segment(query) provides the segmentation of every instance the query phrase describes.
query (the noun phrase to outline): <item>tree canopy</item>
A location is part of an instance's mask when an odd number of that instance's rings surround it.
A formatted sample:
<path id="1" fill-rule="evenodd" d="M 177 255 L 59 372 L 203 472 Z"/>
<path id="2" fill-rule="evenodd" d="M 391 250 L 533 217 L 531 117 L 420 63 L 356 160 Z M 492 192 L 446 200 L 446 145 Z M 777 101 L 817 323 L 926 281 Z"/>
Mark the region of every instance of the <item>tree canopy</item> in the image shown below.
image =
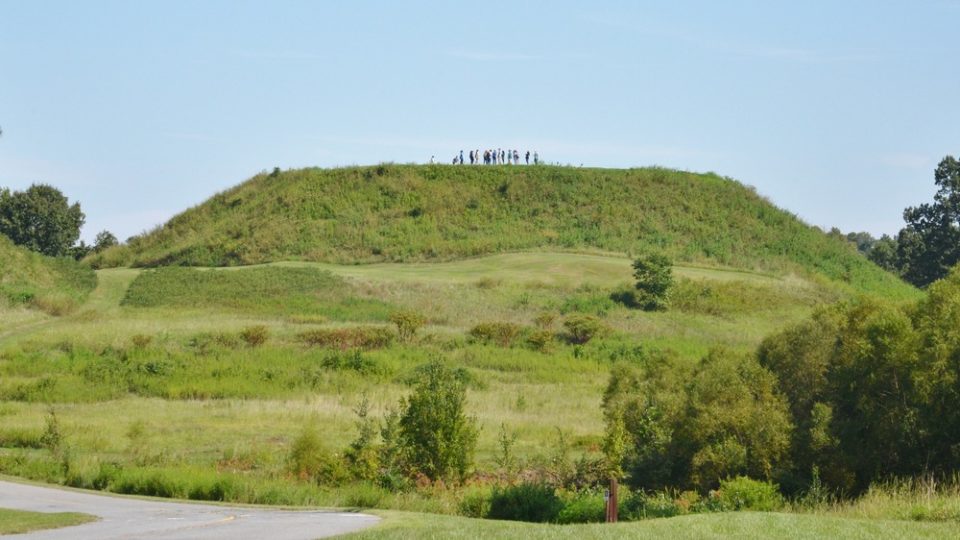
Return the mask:
<path id="1" fill-rule="evenodd" d="M 0 189 L 0 232 L 6 235 L 15 243 L 49 256 L 61 256 L 67 254 L 70 248 L 78 239 L 85 217 L 78 202 L 70 205 L 66 197 L 56 188 L 43 184 L 34 184 L 24 191 L 12 192 L 8 189 Z"/>
<path id="2" fill-rule="evenodd" d="M 919 286 L 925 286 L 947 275 L 951 268 L 960 262 L 960 161 L 951 156 L 946 156 L 939 164 L 935 171 L 935 183 L 938 189 L 933 202 L 905 209 L 904 216 L 906 227 L 900 231 L 897 240 L 897 252 L 901 272 L 905 280 Z"/>

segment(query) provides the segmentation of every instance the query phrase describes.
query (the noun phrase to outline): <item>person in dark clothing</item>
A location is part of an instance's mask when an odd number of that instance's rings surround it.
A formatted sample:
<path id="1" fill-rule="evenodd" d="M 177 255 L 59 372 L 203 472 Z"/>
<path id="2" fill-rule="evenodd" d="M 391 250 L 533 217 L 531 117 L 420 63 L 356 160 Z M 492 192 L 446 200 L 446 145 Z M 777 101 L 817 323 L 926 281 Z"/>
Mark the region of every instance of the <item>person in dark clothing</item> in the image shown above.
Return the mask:
<path id="1" fill-rule="evenodd" d="M 464 155 L 463 150 L 460 150 L 459 155 L 459 164 L 464 164 Z"/>
<path id="2" fill-rule="evenodd" d="M 528 150 L 525 155 L 525 161 L 527 165 L 529 165 L 530 159 L 530 151 Z"/>

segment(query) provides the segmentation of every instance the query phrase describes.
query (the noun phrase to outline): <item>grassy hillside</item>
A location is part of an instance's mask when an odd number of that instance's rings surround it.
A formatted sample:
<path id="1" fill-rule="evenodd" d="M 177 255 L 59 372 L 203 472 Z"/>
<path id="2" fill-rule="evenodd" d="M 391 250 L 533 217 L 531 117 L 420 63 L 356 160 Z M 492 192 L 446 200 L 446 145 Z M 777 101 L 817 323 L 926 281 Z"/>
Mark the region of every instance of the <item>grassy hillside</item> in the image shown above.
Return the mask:
<path id="1" fill-rule="evenodd" d="M 810 227 L 736 181 L 711 174 L 697 174 L 656 168 L 621 170 L 554 167 L 472 167 L 385 165 L 332 170 L 303 169 L 256 177 L 174 217 L 162 227 L 91 259 L 97 266 L 135 265 L 232 266 L 287 260 L 345 263 L 439 261 L 528 249 L 571 250 L 594 249 L 630 254 L 655 248 L 680 261 L 767 271 L 817 274 L 859 290 L 909 296 L 910 289 L 857 254 L 853 248 Z"/>
<path id="2" fill-rule="evenodd" d="M 24 306 L 38 309 L 52 315 L 60 315 L 70 311 L 83 302 L 96 285 L 97 279 L 93 270 L 68 258 L 52 258 L 41 255 L 15 245 L 6 236 L 0 235 L 0 306 L 11 307 Z"/>

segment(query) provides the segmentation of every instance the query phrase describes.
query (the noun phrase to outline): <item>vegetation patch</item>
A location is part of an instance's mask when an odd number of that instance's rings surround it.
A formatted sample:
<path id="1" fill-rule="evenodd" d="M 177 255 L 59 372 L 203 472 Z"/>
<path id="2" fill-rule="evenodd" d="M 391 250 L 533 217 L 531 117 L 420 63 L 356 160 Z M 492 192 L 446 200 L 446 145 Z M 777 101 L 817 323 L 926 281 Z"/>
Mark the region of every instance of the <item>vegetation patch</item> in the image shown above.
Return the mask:
<path id="1" fill-rule="evenodd" d="M 51 315 L 61 315 L 71 312 L 84 301 L 97 284 L 97 278 L 92 269 L 66 257 L 48 257 L 14 245 L 7 237 L 0 235 L 0 306 L 4 305 L 12 306 L 23 305 L 40 310 Z"/>
<path id="2" fill-rule="evenodd" d="M 214 308 L 229 309 L 255 313 L 280 314 L 296 314 L 301 317 L 316 315 L 338 320 L 386 320 L 392 310 L 387 304 L 378 300 L 360 298 L 343 279 L 328 272 L 311 268 L 287 267 L 263 267 L 233 270 L 205 270 L 176 267 L 164 267 L 141 273 L 130 285 L 122 301 L 122 305 L 137 307 Z"/>

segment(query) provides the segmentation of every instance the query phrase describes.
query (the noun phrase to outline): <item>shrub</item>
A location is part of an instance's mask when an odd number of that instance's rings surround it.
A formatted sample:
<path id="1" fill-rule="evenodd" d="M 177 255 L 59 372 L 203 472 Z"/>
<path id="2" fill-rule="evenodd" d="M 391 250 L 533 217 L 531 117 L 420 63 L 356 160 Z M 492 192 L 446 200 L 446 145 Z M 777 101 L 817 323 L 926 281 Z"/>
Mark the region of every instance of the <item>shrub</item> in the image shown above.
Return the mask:
<path id="1" fill-rule="evenodd" d="M 239 333 L 241 338 L 249 347 L 257 347 L 264 344 L 269 337 L 269 329 L 263 325 L 257 325 L 246 328 Z"/>
<path id="2" fill-rule="evenodd" d="M 465 492 L 458 504 L 458 511 L 460 515 L 472 518 L 484 518 L 488 517 L 491 506 L 491 501 L 490 494 L 485 491 L 474 490 Z"/>
<path id="3" fill-rule="evenodd" d="M 571 500 L 565 504 L 563 508 L 558 514 L 556 518 L 556 522 L 561 524 L 584 523 L 591 523 L 604 522 L 606 515 L 606 502 L 604 494 L 593 491 L 586 491 L 578 494 Z"/>
<path id="4" fill-rule="evenodd" d="M 356 348 L 367 349 L 375 349 L 389 346 L 394 338 L 393 333 L 382 327 L 369 326 L 367 327 L 355 327 L 331 329 L 316 329 L 298 334 L 298 338 L 309 346 L 315 346 L 337 348 L 343 350 Z"/>
<path id="5" fill-rule="evenodd" d="M 315 426 L 307 425 L 293 443 L 288 456 L 289 470 L 301 480 L 313 479 L 320 484 L 329 485 L 338 485 L 348 478 L 348 474 L 342 461 L 336 456 L 329 453 L 323 445 Z"/>
<path id="6" fill-rule="evenodd" d="M 516 485 L 494 488 L 491 496 L 488 517 L 494 519 L 545 523 L 554 521 L 563 508 L 563 504 L 557 495 L 553 487 L 542 483 L 523 483 Z"/>
<path id="7" fill-rule="evenodd" d="M 416 386 L 412 395 L 401 401 L 401 411 L 399 419 L 399 442 L 412 473 L 421 473 L 432 480 L 463 481 L 471 467 L 478 434 L 475 419 L 466 416 L 465 409 L 466 396 L 464 384 L 457 377 L 454 371 L 437 362 L 432 362 L 424 370 L 424 377 Z"/>
<path id="8" fill-rule="evenodd" d="M 395 311 L 389 315 L 389 320 L 396 325 L 399 337 L 401 341 L 407 342 L 411 340 L 419 329 L 425 324 L 426 320 L 423 316 L 415 312 L 409 311 Z"/>
<path id="9" fill-rule="evenodd" d="M 777 485 L 769 482 L 754 480 L 745 476 L 739 476 L 734 478 L 728 478 L 720 482 L 720 487 L 710 499 L 708 506 L 711 510 L 730 511 L 748 510 L 755 511 L 774 511 L 782 508 L 784 501 Z"/>
<path id="10" fill-rule="evenodd" d="M 502 347 L 507 347 L 511 346 L 522 330 L 521 326 L 514 323 L 506 322 L 486 322 L 475 325 L 469 332 L 470 336 L 476 340 L 481 342 L 488 343 L 492 342 Z"/>
<path id="11" fill-rule="evenodd" d="M 526 341 L 529 346 L 536 351 L 545 352 L 549 351 L 554 338 L 554 332 L 547 330 L 537 330 L 530 333 L 527 338 Z"/>
<path id="12" fill-rule="evenodd" d="M 570 343 L 577 344 L 585 344 L 602 331 L 604 328 L 600 320 L 596 317 L 589 315 L 571 315 L 565 319 L 563 324 L 567 334 L 567 339 Z"/>
<path id="13" fill-rule="evenodd" d="M 623 504 L 622 519 L 627 520 L 637 520 L 673 517 L 684 513 L 683 507 L 677 504 L 676 500 L 666 492 L 660 491 L 649 494 L 639 491 L 630 496 L 626 497 Z"/>

